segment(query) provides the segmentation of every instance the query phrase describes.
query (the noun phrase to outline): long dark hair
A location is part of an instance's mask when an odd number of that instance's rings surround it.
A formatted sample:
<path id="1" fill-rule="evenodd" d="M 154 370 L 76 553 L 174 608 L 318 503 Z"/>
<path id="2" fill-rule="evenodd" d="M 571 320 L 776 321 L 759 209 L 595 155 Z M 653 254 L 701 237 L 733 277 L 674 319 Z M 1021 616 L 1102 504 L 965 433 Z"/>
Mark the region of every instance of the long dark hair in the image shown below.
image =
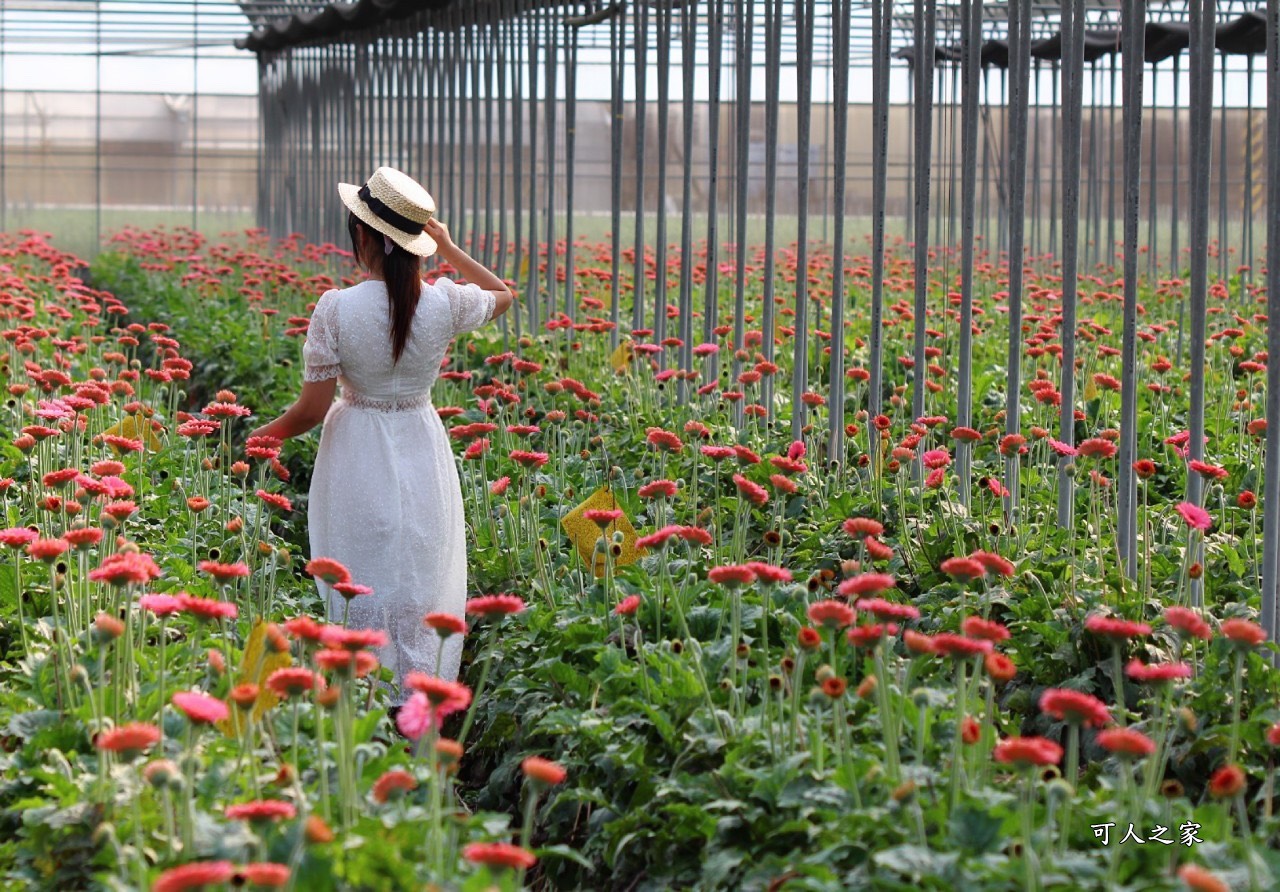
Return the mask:
<path id="1" fill-rule="evenodd" d="M 400 358 L 409 336 L 414 315 L 422 291 L 421 258 L 401 248 L 393 242 L 393 250 L 383 258 L 383 277 L 387 288 L 391 321 L 391 339 L 393 351 L 393 365 Z M 348 228 L 353 252 L 359 261 L 360 254 L 358 228 L 362 225 L 376 236 L 383 235 L 358 219 L 353 212 L 348 215 Z"/>

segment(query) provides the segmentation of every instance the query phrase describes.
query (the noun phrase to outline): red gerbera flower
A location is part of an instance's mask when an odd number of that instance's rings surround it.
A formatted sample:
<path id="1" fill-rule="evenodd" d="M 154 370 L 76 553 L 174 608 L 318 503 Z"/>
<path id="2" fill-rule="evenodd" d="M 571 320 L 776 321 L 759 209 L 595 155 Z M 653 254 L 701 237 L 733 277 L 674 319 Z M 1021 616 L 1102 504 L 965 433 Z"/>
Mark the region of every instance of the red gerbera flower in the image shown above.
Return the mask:
<path id="1" fill-rule="evenodd" d="M 307 574 L 319 579 L 330 585 L 340 582 L 351 582 L 351 575 L 348 569 L 340 562 L 334 559 L 325 557 L 318 557 L 310 560 L 304 569 Z"/>
<path id="2" fill-rule="evenodd" d="M 1062 747 L 1047 738 L 1033 737 L 1011 737 L 1000 741 L 994 748 L 993 755 L 996 761 L 1022 768 L 1051 765 L 1055 765 L 1061 760 L 1063 753 Z"/>
<path id="3" fill-rule="evenodd" d="M 171 701 L 193 724 L 212 724 L 229 717 L 229 710 L 223 701 L 202 692 L 194 691 L 177 692 L 171 697 Z"/>
<path id="4" fill-rule="evenodd" d="M 896 587 L 896 581 L 891 575 L 880 573 L 863 573 L 840 582 L 838 589 L 839 594 L 850 597 L 875 594 Z"/>
<path id="5" fill-rule="evenodd" d="M 961 625 L 963 633 L 972 638 L 985 639 L 996 643 L 1006 640 L 1011 636 L 1008 628 L 999 622 L 971 616 L 964 619 Z"/>
<path id="6" fill-rule="evenodd" d="M 1164 614 L 1165 621 L 1184 635 L 1206 640 L 1212 638 L 1212 630 L 1208 623 L 1194 610 L 1185 607 L 1171 606 L 1165 609 Z"/>
<path id="7" fill-rule="evenodd" d="M 472 598 L 467 601 L 465 609 L 466 613 L 487 618 L 499 618 L 509 615 L 522 612 L 526 609 L 526 605 L 519 596 L 508 594 L 492 594 Z"/>
<path id="8" fill-rule="evenodd" d="M 708 578 L 711 582 L 729 587 L 751 585 L 756 580 L 756 575 L 749 567 L 736 565 L 726 565 L 713 568 L 708 572 Z"/>
<path id="9" fill-rule="evenodd" d="M 1191 666 L 1180 662 L 1168 663 L 1146 664 L 1134 657 L 1126 666 L 1126 674 L 1137 681 L 1152 684 L 1160 684 L 1191 677 Z"/>
<path id="10" fill-rule="evenodd" d="M 267 888 L 277 888 L 285 886 L 290 880 L 290 869 L 287 865 L 270 862 L 256 862 L 242 865 L 237 868 L 232 879 L 234 884 L 241 880 L 253 886 Z"/>
<path id="11" fill-rule="evenodd" d="M 228 882 L 234 876 L 234 868 L 228 860 L 214 862 L 196 862 L 169 869 L 162 873 L 151 886 L 152 892 L 185 892 Z"/>
<path id="12" fill-rule="evenodd" d="M 1041 710 L 1056 719 L 1072 724 L 1099 727 L 1111 722 L 1111 715 L 1105 703 L 1089 694 L 1068 689 L 1051 689 L 1044 691 L 1039 702 Z"/>
<path id="13" fill-rule="evenodd" d="M 994 649 L 991 641 L 983 639 L 975 639 L 951 633 L 938 633 L 932 637 L 934 651 L 945 656 L 959 659 L 989 653 Z"/>
<path id="14" fill-rule="evenodd" d="M 1120 640 L 1148 635 L 1151 631 L 1151 627 L 1144 623 L 1125 620 L 1113 617 L 1109 617 L 1095 614 L 1087 618 L 1085 625 L 1085 629 L 1099 636 Z"/>
<path id="15" fill-rule="evenodd" d="M 981 578 L 987 573 L 984 565 L 975 559 L 967 557 L 953 557 L 944 560 L 940 566 L 941 571 L 953 577 L 956 581 L 965 582 Z"/>
<path id="16" fill-rule="evenodd" d="M 854 621 L 856 614 L 855 610 L 841 601 L 829 600 L 813 602 L 808 606 L 807 615 L 810 621 L 827 628 L 834 629 L 849 625 Z"/>
<path id="17" fill-rule="evenodd" d="M 538 859 L 533 853 L 522 847 L 506 843 L 495 842 L 493 843 L 470 843 L 463 848 L 463 856 L 469 861 L 494 868 L 513 869 L 528 869 L 535 865 Z"/>
<path id="18" fill-rule="evenodd" d="M 1124 759 L 1132 759 L 1145 757 L 1155 751 L 1155 742 L 1141 732 L 1131 728 L 1121 727 L 1102 730 L 1096 736 L 1097 743 L 1104 749 Z"/>
<path id="19" fill-rule="evenodd" d="M 402 769 L 392 769 L 383 773 L 375 782 L 372 788 L 372 794 L 375 801 L 381 804 L 391 801 L 417 788 L 418 784 L 417 778 L 409 772 Z"/>
<path id="20" fill-rule="evenodd" d="M 200 570 L 214 577 L 217 581 L 225 583 L 241 577 L 247 577 L 250 573 L 250 569 L 246 564 L 239 562 L 227 564 L 221 563 L 211 560 L 204 560 L 199 563 Z"/>
<path id="21" fill-rule="evenodd" d="M 94 744 L 98 749 L 116 753 L 125 761 L 131 761 L 159 741 L 161 736 L 159 728 L 153 724 L 134 722 L 101 732 L 95 737 Z"/>
<path id="22" fill-rule="evenodd" d="M 178 593 L 177 598 L 178 606 L 181 611 L 205 620 L 222 619 L 234 619 L 238 614 L 238 609 L 236 603 L 198 597 L 185 593 Z"/>
<path id="23" fill-rule="evenodd" d="M 272 672 L 266 681 L 267 687 L 281 699 L 287 699 L 293 696 L 304 694 L 310 691 L 324 689 L 324 682 L 323 678 L 310 669 L 303 667 L 283 667 Z"/>
<path id="24" fill-rule="evenodd" d="M 296 807 L 290 803 L 282 800 L 259 800 L 227 806 L 224 811 L 225 817 L 230 820 L 245 820 L 256 823 L 291 819 L 296 816 Z"/>
<path id="25" fill-rule="evenodd" d="M 434 629 L 442 639 L 454 634 L 466 634 L 466 623 L 464 619 L 453 614 L 442 612 L 433 612 L 427 614 L 424 620 L 424 624 Z"/>
<path id="26" fill-rule="evenodd" d="M 130 551 L 113 554 L 104 559 L 100 567 L 89 573 L 89 580 L 100 581 L 117 586 L 145 584 L 161 575 L 161 570 L 150 556 L 137 552 Z"/>

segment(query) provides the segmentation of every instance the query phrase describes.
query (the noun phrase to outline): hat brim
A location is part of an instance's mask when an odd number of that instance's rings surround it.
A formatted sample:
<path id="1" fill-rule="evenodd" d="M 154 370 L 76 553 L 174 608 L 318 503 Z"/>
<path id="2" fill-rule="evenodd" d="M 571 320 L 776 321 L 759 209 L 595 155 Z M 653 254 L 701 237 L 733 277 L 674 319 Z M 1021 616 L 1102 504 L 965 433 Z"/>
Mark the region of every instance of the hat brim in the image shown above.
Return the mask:
<path id="1" fill-rule="evenodd" d="M 338 183 L 338 192 L 343 202 L 356 217 L 375 230 L 387 236 L 400 247 L 409 253 L 424 257 L 434 255 L 437 250 L 437 242 L 424 232 L 417 235 L 412 235 L 399 230 L 377 217 L 359 196 L 360 186 L 344 183 Z"/>

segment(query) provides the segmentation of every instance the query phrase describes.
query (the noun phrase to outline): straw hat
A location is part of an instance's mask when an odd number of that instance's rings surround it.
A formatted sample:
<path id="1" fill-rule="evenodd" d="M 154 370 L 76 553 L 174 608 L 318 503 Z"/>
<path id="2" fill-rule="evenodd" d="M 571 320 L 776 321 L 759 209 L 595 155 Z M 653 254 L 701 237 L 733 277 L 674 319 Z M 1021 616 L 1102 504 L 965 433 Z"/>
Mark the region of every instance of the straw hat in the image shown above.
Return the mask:
<path id="1" fill-rule="evenodd" d="M 407 252 L 421 256 L 430 256 L 436 252 L 436 242 L 424 232 L 424 226 L 436 211 L 434 200 L 418 182 L 399 170 L 384 166 L 377 169 L 363 187 L 340 182 L 337 189 L 345 205 L 363 222 L 388 237 Z"/>

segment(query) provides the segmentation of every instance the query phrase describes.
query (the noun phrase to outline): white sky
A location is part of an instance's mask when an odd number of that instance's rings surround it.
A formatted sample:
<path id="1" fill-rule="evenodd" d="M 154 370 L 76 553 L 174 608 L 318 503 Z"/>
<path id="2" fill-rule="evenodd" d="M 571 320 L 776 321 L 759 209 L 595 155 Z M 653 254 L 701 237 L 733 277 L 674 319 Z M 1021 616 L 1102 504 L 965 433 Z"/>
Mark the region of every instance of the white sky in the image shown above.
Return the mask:
<path id="1" fill-rule="evenodd" d="M 47 0 L 0 0 L 0 73 L 4 90 L 94 90 L 98 85 L 110 92 L 221 93 L 252 95 L 257 93 L 257 68 L 254 54 L 236 50 L 231 41 L 249 31 L 249 22 L 231 0 Z M 607 51 L 583 48 L 579 55 L 578 98 L 608 100 L 610 93 Z M 1248 93 L 1244 58 L 1230 57 L 1233 70 L 1226 81 L 1226 104 L 1243 107 Z M 850 74 L 850 101 L 870 102 L 870 68 L 855 67 Z M 1173 97 L 1172 65 L 1164 63 L 1153 87 L 1160 105 L 1170 104 Z M 904 103 L 908 98 L 907 68 L 895 62 L 891 101 Z M 829 101 L 831 87 L 829 69 L 814 72 L 813 101 Z M 726 52 L 721 98 L 731 102 L 736 93 L 731 56 Z M 779 78 L 782 102 L 794 101 L 796 93 L 794 71 L 785 67 Z M 1265 104 L 1264 61 L 1255 60 L 1254 105 Z M 671 99 L 680 99 L 679 46 L 672 47 Z M 763 65 L 753 67 L 752 97 L 761 102 L 765 94 Z M 646 98 L 656 102 L 658 86 L 656 58 L 651 54 Z M 704 70 L 695 81 L 695 98 L 706 100 L 708 91 Z M 1051 78 L 1047 71 L 1041 75 L 1042 102 L 1048 105 Z M 629 68 L 624 77 L 626 100 L 634 97 L 634 74 Z M 1214 104 L 1223 103 L 1223 83 L 1215 80 Z M 1103 105 L 1110 97 L 1106 73 L 1100 80 Z M 1188 73 L 1184 58 L 1182 98 L 1186 102 Z M 1146 77 L 1146 102 L 1152 101 L 1152 78 Z M 1087 77 L 1085 103 L 1091 103 L 1091 79 Z M 102 58 L 93 54 L 101 33 Z M 999 84 L 1000 74 L 991 72 L 992 87 Z M 201 45 L 193 59 L 193 36 Z M 556 90 L 563 96 L 563 79 Z"/>

